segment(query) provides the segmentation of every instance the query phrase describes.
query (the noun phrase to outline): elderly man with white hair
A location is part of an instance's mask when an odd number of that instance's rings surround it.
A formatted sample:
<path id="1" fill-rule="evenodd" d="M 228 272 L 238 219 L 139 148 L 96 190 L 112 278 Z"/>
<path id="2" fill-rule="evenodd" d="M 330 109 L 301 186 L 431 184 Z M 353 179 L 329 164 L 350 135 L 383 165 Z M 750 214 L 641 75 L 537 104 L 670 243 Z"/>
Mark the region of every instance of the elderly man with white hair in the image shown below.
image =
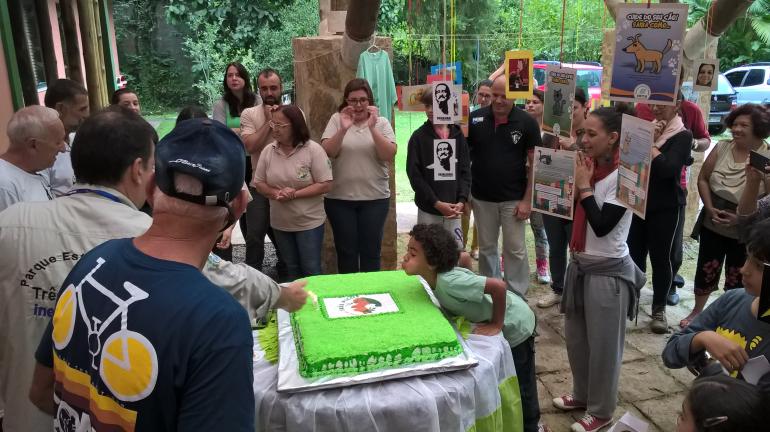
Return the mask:
<path id="1" fill-rule="evenodd" d="M 52 167 L 57 155 L 65 150 L 65 130 L 56 110 L 41 106 L 28 106 L 14 113 L 7 126 L 7 132 L 10 142 L 10 146 L 7 152 L 0 156 L 0 211 L 18 202 L 31 201 L 45 201 L 53 198 L 48 181 L 36 172 Z"/>

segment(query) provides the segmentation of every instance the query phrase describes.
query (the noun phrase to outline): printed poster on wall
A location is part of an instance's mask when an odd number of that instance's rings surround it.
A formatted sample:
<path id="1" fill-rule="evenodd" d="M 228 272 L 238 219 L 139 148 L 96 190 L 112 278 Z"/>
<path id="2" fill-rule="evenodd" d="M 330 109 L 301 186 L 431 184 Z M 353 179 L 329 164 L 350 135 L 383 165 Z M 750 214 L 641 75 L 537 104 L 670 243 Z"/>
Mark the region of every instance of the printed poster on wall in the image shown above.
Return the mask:
<path id="1" fill-rule="evenodd" d="M 719 59 L 697 59 L 693 61 L 693 91 L 708 92 L 715 91 L 718 86 L 719 64 Z"/>
<path id="2" fill-rule="evenodd" d="M 574 184 L 575 164 L 577 152 L 573 151 L 553 149 L 542 147 L 535 147 L 534 164 L 533 170 L 534 174 L 534 189 L 532 195 L 532 210 L 570 220 L 573 218 L 574 200 Z"/>
<path id="3" fill-rule="evenodd" d="M 507 51 L 505 57 L 505 73 L 507 78 L 506 95 L 506 99 L 525 99 L 531 97 L 533 93 L 532 76 L 533 78 L 533 56 L 532 51 L 518 50 L 520 51 Z"/>
<path id="4" fill-rule="evenodd" d="M 615 43 L 610 90 L 610 99 L 615 101 L 651 103 L 665 105 L 675 105 L 679 86 L 680 69 L 683 51 L 682 44 L 686 28 L 689 7 L 685 4 L 665 3 L 667 4 L 619 4 L 617 12 Z"/>
<path id="5" fill-rule="evenodd" d="M 433 101 L 433 124 L 454 124 L 459 122 L 461 117 L 460 94 L 458 91 L 458 87 L 453 85 L 451 81 L 435 81 L 432 83 Z"/>
<path id="6" fill-rule="evenodd" d="M 445 75 L 450 79 L 449 75 L 451 74 L 451 78 L 456 85 L 463 85 L 462 65 L 463 64 L 459 61 L 444 65 L 432 65 L 430 69 L 431 75 Z"/>
<path id="7" fill-rule="evenodd" d="M 636 117 L 624 114 L 622 118 L 622 123 L 619 143 L 620 153 L 619 173 L 616 194 L 618 201 L 642 219 L 645 218 L 648 191 L 651 160 L 651 154 L 654 138 L 654 124 Z"/>
<path id="8" fill-rule="evenodd" d="M 559 68 L 558 65 L 547 65 L 546 70 L 546 76 L 543 113 L 543 122 L 542 129 L 545 133 L 570 138 L 572 119 L 572 105 L 575 94 L 577 70 L 569 68 Z"/>
<path id="9" fill-rule="evenodd" d="M 425 106 L 419 101 L 425 91 L 431 91 L 431 86 L 427 85 L 418 85 L 414 86 L 401 86 L 397 87 L 398 91 L 398 106 L 400 111 L 417 112 L 425 112 Z"/>
<path id="10" fill-rule="evenodd" d="M 456 139 L 435 139 L 433 145 L 433 163 L 426 168 L 432 169 L 434 173 L 434 181 L 451 181 L 456 180 L 456 166 L 457 162 L 456 153 Z"/>

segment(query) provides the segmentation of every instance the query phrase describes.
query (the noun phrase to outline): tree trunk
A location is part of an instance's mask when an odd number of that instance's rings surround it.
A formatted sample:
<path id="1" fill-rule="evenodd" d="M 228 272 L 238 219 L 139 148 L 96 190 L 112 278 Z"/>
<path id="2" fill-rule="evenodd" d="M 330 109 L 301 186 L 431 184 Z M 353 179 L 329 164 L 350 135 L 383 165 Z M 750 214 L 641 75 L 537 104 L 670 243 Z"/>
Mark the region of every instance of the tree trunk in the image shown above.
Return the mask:
<path id="1" fill-rule="evenodd" d="M 349 2 L 345 24 L 345 33 L 343 37 L 341 52 L 343 63 L 354 70 L 357 66 L 360 54 L 370 46 L 372 42 L 371 40 L 375 30 L 380 6 L 380 0 L 350 0 Z"/>

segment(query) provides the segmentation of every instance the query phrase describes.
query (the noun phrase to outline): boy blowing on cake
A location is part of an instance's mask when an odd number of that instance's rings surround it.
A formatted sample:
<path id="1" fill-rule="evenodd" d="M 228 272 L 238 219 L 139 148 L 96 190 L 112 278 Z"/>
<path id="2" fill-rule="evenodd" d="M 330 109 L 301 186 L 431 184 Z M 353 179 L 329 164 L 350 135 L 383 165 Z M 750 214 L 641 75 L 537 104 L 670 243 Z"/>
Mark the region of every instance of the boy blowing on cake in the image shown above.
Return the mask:
<path id="1" fill-rule="evenodd" d="M 536 384 L 534 342 L 535 316 L 525 301 L 515 293 L 507 291 L 503 280 L 480 276 L 467 269 L 456 266 L 460 253 L 456 241 L 451 233 L 439 225 L 418 224 L 413 227 L 405 256 L 401 266 L 408 275 L 420 275 L 426 280 L 443 308 L 452 314 L 463 317 L 474 323 L 479 323 L 474 330 L 476 334 L 492 336 L 502 331 L 511 348 L 521 394 L 525 432 L 537 432 L 540 414 Z"/>

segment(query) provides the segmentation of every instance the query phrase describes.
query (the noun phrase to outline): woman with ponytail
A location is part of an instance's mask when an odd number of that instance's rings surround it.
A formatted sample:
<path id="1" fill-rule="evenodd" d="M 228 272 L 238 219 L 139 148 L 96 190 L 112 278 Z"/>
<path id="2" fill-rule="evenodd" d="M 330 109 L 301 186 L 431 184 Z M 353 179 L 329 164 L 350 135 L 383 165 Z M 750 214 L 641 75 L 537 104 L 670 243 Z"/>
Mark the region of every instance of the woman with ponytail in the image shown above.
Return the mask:
<path id="1" fill-rule="evenodd" d="M 571 258 L 567 271 L 561 309 L 565 316 L 566 343 L 573 380 L 573 393 L 553 399 L 553 405 L 562 410 L 585 409 L 585 415 L 570 427 L 573 432 L 597 431 L 610 423 L 617 404 L 618 382 L 625 338 L 626 318 L 633 319 L 637 311 L 638 293 L 645 282 L 645 276 L 630 258 L 626 240 L 632 219 L 631 214 L 617 199 L 615 193 L 618 176 L 619 155 L 618 150 L 622 114 L 631 111 L 625 105 L 614 108 L 601 108 L 592 112 L 585 121 L 582 150 L 578 155 L 575 177 L 577 201 L 570 244 Z"/>

